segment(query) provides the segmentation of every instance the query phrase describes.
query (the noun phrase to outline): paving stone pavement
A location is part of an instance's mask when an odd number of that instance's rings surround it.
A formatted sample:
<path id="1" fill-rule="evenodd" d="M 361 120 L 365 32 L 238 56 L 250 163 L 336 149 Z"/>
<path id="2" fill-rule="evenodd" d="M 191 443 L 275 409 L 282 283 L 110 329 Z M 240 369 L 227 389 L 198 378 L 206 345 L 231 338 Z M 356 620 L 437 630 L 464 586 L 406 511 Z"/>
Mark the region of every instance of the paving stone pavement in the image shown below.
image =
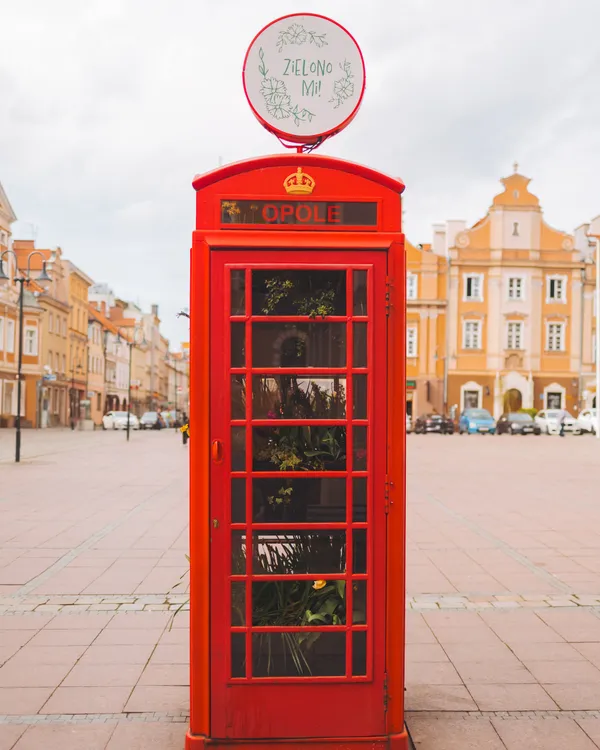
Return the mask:
<path id="1" fill-rule="evenodd" d="M 464 748 L 600 748 L 600 508 L 592 480 L 600 465 L 598 444 L 592 439 L 408 436 L 408 474 L 407 717 L 415 746 L 421 750 Z M 12 433 L 0 429 L 0 750 L 33 750 L 87 746 L 101 750 L 150 744 L 168 750 L 182 747 L 189 711 L 189 680 L 187 582 L 187 453 L 174 433 L 134 433 L 128 446 L 122 433 L 25 432 L 23 464 L 11 464 Z"/>

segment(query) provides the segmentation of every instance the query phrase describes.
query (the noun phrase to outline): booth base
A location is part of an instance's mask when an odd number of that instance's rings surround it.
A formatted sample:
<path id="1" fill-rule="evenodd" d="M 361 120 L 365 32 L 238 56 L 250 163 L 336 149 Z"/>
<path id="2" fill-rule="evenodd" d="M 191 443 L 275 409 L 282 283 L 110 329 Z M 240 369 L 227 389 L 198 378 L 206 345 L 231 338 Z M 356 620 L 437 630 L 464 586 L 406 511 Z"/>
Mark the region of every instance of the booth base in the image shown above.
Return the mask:
<path id="1" fill-rule="evenodd" d="M 406 728 L 402 733 L 385 737 L 335 738 L 297 738 L 264 740 L 246 740 L 214 739 L 199 735 L 193 735 L 188 731 L 186 735 L 185 750 L 202 750 L 209 747 L 236 748 L 247 750 L 310 750 L 353 750 L 395 750 L 412 750 L 413 746 L 409 739 Z"/>

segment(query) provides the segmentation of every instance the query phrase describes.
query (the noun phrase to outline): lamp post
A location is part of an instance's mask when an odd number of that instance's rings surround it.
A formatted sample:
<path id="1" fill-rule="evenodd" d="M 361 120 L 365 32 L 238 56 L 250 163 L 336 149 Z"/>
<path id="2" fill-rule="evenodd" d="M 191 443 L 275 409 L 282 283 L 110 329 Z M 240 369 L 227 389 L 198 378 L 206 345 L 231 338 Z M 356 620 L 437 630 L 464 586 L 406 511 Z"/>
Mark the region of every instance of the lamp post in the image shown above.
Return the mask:
<path id="1" fill-rule="evenodd" d="M 141 345 L 145 343 L 145 339 L 143 327 L 136 325 L 131 332 L 124 336 L 121 332 L 124 329 L 118 328 L 118 336 L 120 341 L 125 341 L 129 349 L 128 374 L 128 389 L 126 438 L 129 442 L 130 436 L 131 395 L 132 363 L 132 350 L 135 345 Z M 141 332 L 141 338 L 138 343 L 138 337 Z"/>
<path id="2" fill-rule="evenodd" d="M 595 364 L 596 386 L 595 400 L 596 416 L 595 434 L 597 439 L 600 439 L 600 215 L 592 219 L 588 233 L 588 235 L 594 238 L 596 247 L 595 260 L 595 309 L 592 309 L 592 317 L 595 313 Z"/>
<path id="3" fill-rule="evenodd" d="M 71 401 L 71 418 L 70 420 L 71 430 L 75 430 L 75 374 L 80 375 L 83 370 L 83 368 L 79 360 L 75 365 L 75 361 L 72 361 L 71 367 L 72 371 L 71 394 L 70 403 Z"/>
<path id="4" fill-rule="evenodd" d="M 5 256 L 12 255 L 15 261 L 15 274 L 12 280 L 20 285 L 19 294 L 19 342 L 17 388 L 17 412 L 15 425 L 16 429 L 15 462 L 20 462 L 21 448 L 21 415 L 22 381 L 23 335 L 24 317 L 24 287 L 32 281 L 31 274 L 31 258 L 38 254 L 43 260 L 41 273 L 35 281 L 51 281 L 46 269 L 46 260 L 43 253 L 38 250 L 32 251 L 27 257 L 26 271 L 19 271 L 18 257 L 13 250 L 7 249 L 0 256 L 0 281 L 9 280 L 9 276 L 4 272 L 3 263 Z"/>

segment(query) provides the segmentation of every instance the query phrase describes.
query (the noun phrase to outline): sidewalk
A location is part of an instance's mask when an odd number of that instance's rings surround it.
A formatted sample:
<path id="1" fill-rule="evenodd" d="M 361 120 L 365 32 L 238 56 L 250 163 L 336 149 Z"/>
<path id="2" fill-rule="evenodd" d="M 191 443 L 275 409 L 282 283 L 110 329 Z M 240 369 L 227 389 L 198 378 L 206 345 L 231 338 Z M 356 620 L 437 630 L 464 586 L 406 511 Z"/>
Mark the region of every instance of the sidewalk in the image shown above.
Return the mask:
<path id="1" fill-rule="evenodd" d="M 600 511 L 591 477 L 597 469 L 595 440 L 422 438 L 411 436 L 408 441 L 409 476 L 406 706 L 408 724 L 418 750 L 550 748 L 600 748 Z M 189 715 L 188 612 L 179 612 L 170 628 L 170 619 L 185 600 L 185 586 L 173 588 L 187 568 L 187 452 L 172 432 L 134 433 L 128 445 L 123 433 L 44 432 L 25 435 L 23 464 L 0 464 L 0 750 L 54 750 L 152 747 L 181 750 Z M 557 467 L 551 482 L 539 479 L 539 465 Z M 0 457 L 6 449 L 6 439 L 0 430 Z"/>

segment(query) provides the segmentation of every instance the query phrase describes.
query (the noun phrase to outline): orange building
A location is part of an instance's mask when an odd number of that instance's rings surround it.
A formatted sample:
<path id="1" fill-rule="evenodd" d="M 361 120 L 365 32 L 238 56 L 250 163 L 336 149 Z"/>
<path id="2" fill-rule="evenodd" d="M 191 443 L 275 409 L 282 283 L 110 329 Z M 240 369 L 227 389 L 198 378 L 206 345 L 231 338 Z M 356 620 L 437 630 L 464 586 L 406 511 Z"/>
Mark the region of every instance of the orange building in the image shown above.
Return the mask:
<path id="1" fill-rule="evenodd" d="M 504 411 L 522 408 L 564 408 L 576 415 L 582 403 L 581 381 L 591 334 L 591 316 L 584 320 L 584 309 L 589 289 L 586 272 L 588 266 L 586 253 L 576 247 L 573 235 L 554 229 L 545 222 L 538 198 L 529 191 L 529 179 L 518 173 L 516 164 L 514 174 L 501 180 L 505 189 L 494 198 L 488 213 L 470 229 L 464 223 L 455 221 L 434 228 L 434 248 L 448 256 L 449 270 L 448 313 L 448 405 L 460 411 L 470 407 L 484 407 L 497 417 Z"/>
<path id="2" fill-rule="evenodd" d="M 17 272 L 13 255 L 5 254 L 2 268 L 10 280 L 0 282 L 0 427 L 12 427 L 19 412 L 17 375 L 18 371 L 19 339 L 19 320 L 18 303 L 20 287 L 13 280 Z M 41 376 L 41 358 L 40 354 L 41 342 L 40 319 L 42 309 L 32 291 L 25 286 L 24 295 L 22 378 L 22 399 L 20 407 L 21 423 L 23 427 L 36 427 Z M 11 224 L 17 219 L 4 191 L 0 184 L 0 256 L 9 248 L 11 233 Z"/>
<path id="3" fill-rule="evenodd" d="M 406 246 L 407 279 L 406 294 L 407 317 L 406 342 L 406 390 L 407 414 L 413 419 L 424 413 L 436 410 L 441 413 L 444 409 L 444 375 L 446 363 L 446 352 L 445 345 L 447 304 L 446 300 L 447 268 L 446 259 L 433 253 L 430 245 L 420 245 L 416 247 L 407 241 Z"/>

